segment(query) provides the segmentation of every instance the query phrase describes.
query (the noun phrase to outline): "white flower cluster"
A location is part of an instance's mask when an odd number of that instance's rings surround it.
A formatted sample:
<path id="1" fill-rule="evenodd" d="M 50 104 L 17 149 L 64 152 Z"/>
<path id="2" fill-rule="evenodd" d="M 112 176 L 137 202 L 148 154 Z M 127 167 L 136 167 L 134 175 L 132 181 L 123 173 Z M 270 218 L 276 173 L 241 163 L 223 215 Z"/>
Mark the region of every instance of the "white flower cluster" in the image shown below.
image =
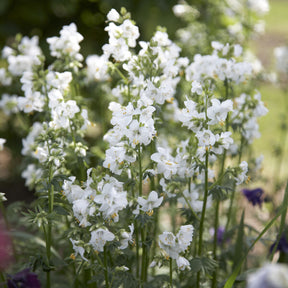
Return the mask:
<path id="1" fill-rule="evenodd" d="M 4 47 L 2 51 L 2 58 L 7 59 L 8 65 L 8 71 L 11 75 L 16 76 L 22 76 L 25 71 L 32 71 L 32 67 L 35 65 L 39 65 L 41 62 L 39 58 L 42 54 L 42 52 L 38 45 L 39 40 L 37 36 L 35 36 L 30 39 L 26 36 L 22 38 L 22 39 L 18 46 L 18 51 L 7 46 Z M 3 69 L 1 75 L 4 74 Z M 5 79 L 7 80 L 9 84 L 9 80 Z"/>
<path id="2" fill-rule="evenodd" d="M 284 46 L 280 46 L 282 47 L 276 47 L 274 50 L 274 55 L 276 59 L 276 69 L 281 73 L 288 74 L 288 47 Z"/>
<path id="3" fill-rule="evenodd" d="M 259 126 L 257 122 L 258 118 L 263 116 L 267 114 L 268 110 L 265 106 L 261 99 L 261 95 L 259 91 L 255 91 L 257 92 L 252 96 L 242 93 L 239 97 L 235 98 L 236 106 L 232 114 L 232 122 L 237 125 L 243 125 L 243 130 L 242 128 L 241 133 L 250 145 L 255 138 L 260 138 Z"/>
<path id="4" fill-rule="evenodd" d="M 47 39 L 51 53 L 51 55 L 57 58 L 66 57 L 64 56 L 69 56 L 70 58 L 79 62 L 83 60 L 83 56 L 79 53 L 80 49 L 80 47 L 79 43 L 83 40 L 83 36 L 78 32 L 75 23 L 71 23 L 71 24 L 67 26 L 63 26 L 62 30 L 60 32 L 60 37 L 51 37 Z"/>
<path id="5" fill-rule="evenodd" d="M 126 207 L 128 203 L 127 200 L 127 192 L 123 190 L 123 184 L 114 178 L 107 175 L 104 179 L 97 184 L 97 190 L 93 189 L 90 185 L 93 181 L 90 175 L 92 169 L 90 168 L 87 172 L 87 180 L 83 188 L 73 183 L 76 181 L 75 177 L 70 177 L 70 180 L 65 180 L 63 186 L 63 193 L 67 198 L 69 202 L 73 205 L 73 213 L 78 220 L 80 226 L 86 227 L 91 225 L 88 219 L 91 216 L 101 214 L 103 218 L 107 220 L 111 219 L 115 222 L 119 222 L 119 217 L 118 213 Z"/>
<path id="6" fill-rule="evenodd" d="M 252 73 L 252 67 L 250 63 L 244 62 L 237 62 L 234 58 L 228 59 L 219 57 L 215 52 L 214 54 L 202 56 L 203 55 L 198 54 L 194 56 L 194 61 L 187 67 L 186 72 L 186 77 L 187 81 L 191 81 L 195 80 L 200 82 L 204 80 L 205 78 L 208 79 L 210 78 L 219 79 L 223 81 L 226 79 L 234 82 L 237 84 L 245 82 Z M 224 45 L 223 49 L 226 47 Z"/>
<path id="7" fill-rule="evenodd" d="M 186 268 L 189 269 L 190 267 L 189 261 L 185 258 L 179 255 L 180 253 L 184 253 L 188 248 L 190 245 L 192 241 L 193 234 L 194 228 L 192 225 L 183 225 L 185 226 L 181 226 L 179 231 L 176 236 L 171 232 L 164 232 L 160 235 L 159 236 L 159 247 L 165 251 L 169 257 L 176 260 L 177 265 L 180 270 L 185 270 Z"/>

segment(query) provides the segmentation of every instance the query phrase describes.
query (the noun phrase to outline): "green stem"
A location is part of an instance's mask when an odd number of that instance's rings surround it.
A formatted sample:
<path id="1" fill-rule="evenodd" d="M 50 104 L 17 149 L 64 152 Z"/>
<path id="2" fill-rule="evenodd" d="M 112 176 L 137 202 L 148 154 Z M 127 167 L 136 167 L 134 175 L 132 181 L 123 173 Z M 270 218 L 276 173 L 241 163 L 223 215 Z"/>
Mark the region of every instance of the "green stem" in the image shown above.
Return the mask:
<path id="1" fill-rule="evenodd" d="M 127 86 L 129 83 L 129 81 L 123 74 L 119 69 L 118 67 L 114 65 L 115 70 L 116 70 L 119 75 L 124 81 Z"/>
<path id="2" fill-rule="evenodd" d="M 209 151 L 206 151 L 205 160 L 205 187 L 203 205 L 202 212 L 200 221 L 199 232 L 198 251 L 198 256 L 201 257 L 202 255 L 202 245 L 203 239 L 204 221 L 205 217 L 206 209 L 208 194 L 208 163 Z M 197 287 L 199 288 L 200 286 L 200 270 L 197 274 Z"/>
<path id="3" fill-rule="evenodd" d="M 104 248 L 104 266 L 105 282 L 105 287 L 108 288 L 109 288 L 109 283 L 108 272 L 107 257 L 107 250 L 105 245 Z"/>
<path id="4" fill-rule="evenodd" d="M 52 243 L 52 222 L 51 217 L 50 217 L 53 211 L 54 205 L 54 187 L 52 183 L 53 173 L 52 165 L 50 162 L 49 167 L 48 192 L 48 211 L 49 215 L 47 231 L 45 230 L 44 229 L 46 236 L 46 251 L 48 264 L 49 268 L 47 272 L 46 288 L 51 288 L 50 271 L 51 249 Z"/>
<path id="5" fill-rule="evenodd" d="M 139 181 L 138 194 L 141 198 L 142 194 L 142 183 L 143 179 L 142 170 L 142 160 L 141 149 L 141 145 L 138 145 L 137 153 L 138 159 L 139 177 Z M 138 265 L 137 272 L 137 278 L 139 278 L 139 266 L 140 261 L 139 252 L 139 229 L 137 226 L 136 237 L 136 249 L 137 267 Z M 144 241 L 143 237 L 143 231 L 142 227 L 140 230 L 141 230 L 142 247 L 142 260 L 141 275 L 141 279 L 142 281 L 143 273 L 143 262 L 144 255 L 145 257 L 144 252 L 145 250 L 143 242 Z M 142 287 L 142 284 L 141 285 Z"/>
<path id="6" fill-rule="evenodd" d="M 146 275 L 146 268 L 147 262 L 146 264 L 147 255 L 146 257 L 147 251 L 147 249 L 145 241 L 146 239 L 146 233 L 145 228 L 141 228 L 141 232 L 142 250 L 142 257 L 141 274 L 141 287 L 145 281 Z"/>
<path id="7" fill-rule="evenodd" d="M 170 266 L 169 264 L 170 268 L 169 270 L 170 274 L 170 288 L 173 288 L 173 281 L 172 283 L 173 278 L 172 271 L 173 273 L 172 266 L 172 258 L 171 257 L 169 258 Z"/>
<path id="8" fill-rule="evenodd" d="M 136 244 L 136 278 L 139 279 L 139 260 L 140 262 L 139 255 L 139 248 L 140 250 L 139 243 L 139 233 L 138 224 L 135 220 L 134 224 L 135 228 L 135 236 L 136 240 L 135 238 Z"/>
<path id="9" fill-rule="evenodd" d="M 228 231 L 229 226 L 233 211 L 233 206 L 235 195 L 236 186 L 234 182 L 233 186 L 232 193 L 230 200 L 229 208 L 228 211 L 227 216 L 227 220 L 225 228 L 225 231 Z M 242 155 L 244 144 L 244 138 L 245 137 L 241 136 L 241 142 L 239 154 L 238 161 L 238 166 L 241 163 Z"/>
<path id="10" fill-rule="evenodd" d="M 193 209 L 189 201 L 185 195 L 184 196 L 183 190 L 181 193 L 183 198 L 184 198 L 185 201 L 192 213 L 195 218 L 199 221 L 201 220 L 199 218 Z"/>
<path id="11" fill-rule="evenodd" d="M 141 147 L 139 144 L 138 149 L 138 157 L 139 173 L 139 195 L 141 198 L 142 194 L 142 184 L 143 180 L 142 169 L 142 158 L 141 151 Z"/>

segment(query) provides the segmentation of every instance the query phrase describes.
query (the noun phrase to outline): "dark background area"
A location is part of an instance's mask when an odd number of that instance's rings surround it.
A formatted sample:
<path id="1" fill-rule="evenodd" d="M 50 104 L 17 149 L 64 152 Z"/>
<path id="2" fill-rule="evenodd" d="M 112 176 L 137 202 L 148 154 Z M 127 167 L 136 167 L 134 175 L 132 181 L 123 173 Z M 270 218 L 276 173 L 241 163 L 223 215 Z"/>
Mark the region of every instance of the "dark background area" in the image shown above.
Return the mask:
<path id="1" fill-rule="evenodd" d="M 101 48 L 108 38 L 105 30 L 104 32 L 106 16 L 110 9 L 114 8 L 119 11 L 121 7 L 125 7 L 131 13 L 132 17 L 140 28 L 142 40 L 149 40 L 158 25 L 167 27 L 169 34 L 173 35 L 180 26 L 180 20 L 173 15 L 172 8 L 178 2 L 175 0 L 168 1 L 164 0 L 159 0 L 155 1 L 149 0 L 142 1 L 138 0 L 73 0 L 0 0 L 0 46 L 2 47 L 9 42 L 9 38 L 14 36 L 18 33 L 29 36 L 39 35 L 40 41 L 40 45 L 43 50 L 45 55 L 48 48 L 46 41 L 46 37 L 58 36 L 63 25 L 67 25 L 73 22 L 77 25 L 79 32 L 84 36 L 84 40 L 81 44 L 81 51 L 84 56 L 91 54 L 101 53 Z"/>

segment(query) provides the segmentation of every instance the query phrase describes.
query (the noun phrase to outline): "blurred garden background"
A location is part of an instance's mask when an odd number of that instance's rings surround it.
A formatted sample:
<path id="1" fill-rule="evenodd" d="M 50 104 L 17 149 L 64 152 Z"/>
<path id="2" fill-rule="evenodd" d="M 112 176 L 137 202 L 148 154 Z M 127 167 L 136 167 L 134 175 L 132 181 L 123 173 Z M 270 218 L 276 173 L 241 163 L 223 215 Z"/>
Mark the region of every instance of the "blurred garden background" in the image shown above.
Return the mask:
<path id="1" fill-rule="evenodd" d="M 186 24 L 173 14 L 172 7 L 177 4 L 177 0 L 169 1 L 161 0 L 155 1 L 149 0 L 145 1 L 133 0 L 118 1 L 114 0 L 49 0 L 45 1 L 31 0 L 0 0 L 0 47 L 11 44 L 14 38 L 18 33 L 31 37 L 35 35 L 39 36 L 40 46 L 46 55 L 49 55 L 46 38 L 57 34 L 61 27 L 75 21 L 79 31 L 86 38 L 81 44 L 81 52 L 84 57 L 93 53 L 101 53 L 101 48 L 108 38 L 107 34 L 104 30 L 106 13 L 112 8 L 119 9 L 125 6 L 130 11 L 141 30 L 141 36 L 142 40 L 150 39 L 157 26 L 166 27 L 170 38 L 177 41 L 176 34 L 177 30 Z M 260 129 L 262 136 L 253 143 L 253 150 L 262 152 L 264 159 L 261 183 L 253 183 L 253 178 L 251 185 L 259 185 L 265 188 L 265 194 L 274 194 L 276 190 L 281 188 L 287 177 L 288 140 L 286 134 L 288 123 L 287 109 L 288 105 L 288 94 L 277 84 L 262 80 L 260 91 L 269 111 L 268 115 L 260 119 Z M 12 124 L 5 115 L 1 112 L 0 123 L 0 135 L 9 142 L 8 148 L 1 152 L 0 165 L 0 190 L 7 193 L 10 202 L 16 200 L 31 200 L 34 195 L 24 187 L 24 181 L 21 177 L 21 162 L 20 153 L 22 144 L 21 139 L 26 132 L 21 131 L 21 124 L 15 118 Z M 260 60 L 266 73 L 269 75 L 275 72 L 274 48 L 288 44 L 288 0 L 270 0 L 270 12 L 264 16 L 265 26 L 265 33 L 253 39 L 247 44 Z M 197 2 L 204 4 L 208 7 L 202 7 L 206 12 L 210 4 L 218 2 L 213 0 L 201 1 L 194 0 L 187 3 L 197 6 Z M 210 11 L 211 15 L 218 11 Z M 14 134 L 15 128 L 18 133 Z"/>

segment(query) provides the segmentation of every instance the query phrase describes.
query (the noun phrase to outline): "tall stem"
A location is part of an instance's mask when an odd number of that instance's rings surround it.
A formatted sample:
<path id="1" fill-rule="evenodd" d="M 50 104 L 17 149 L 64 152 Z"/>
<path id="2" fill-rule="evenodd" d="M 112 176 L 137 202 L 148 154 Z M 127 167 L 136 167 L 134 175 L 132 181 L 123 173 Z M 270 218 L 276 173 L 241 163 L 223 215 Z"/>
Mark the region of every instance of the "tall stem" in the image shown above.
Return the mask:
<path id="1" fill-rule="evenodd" d="M 217 237 L 219 225 L 219 220 L 218 222 L 219 216 L 220 201 L 217 197 L 215 207 L 214 229 L 213 248 L 213 256 L 214 260 L 217 260 Z M 222 180 L 224 175 L 225 162 L 226 158 L 226 150 L 224 150 L 221 166 L 220 175 L 219 173 L 220 184 L 222 184 Z M 217 286 L 217 281 L 218 271 L 217 267 L 216 267 L 213 273 L 212 284 L 212 288 L 216 288 Z M 225 100 L 227 100 L 229 96 L 229 83 L 227 79 L 227 77 L 224 82 L 225 90 Z M 229 115 L 228 113 L 225 123 L 226 123 L 225 127 L 226 129 L 224 130 L 228 131 L 229 127 Z"/>
<path id="2" fill-rule="evenodd" d="M 225 231 L 228 231 L 229 226 L 233 211 L 233 206 L 235 195 L 236 186 L 234 182 L 233 186 L 232 193 L 230 200 L 230 203 L 227 215 L 227 220 L 225 228 Z M 239 154 L 238 161 L 238 166 L 241 162 L 243 149 L 244 143 L 244 138 L 245 137 L 241 136 L 241 142 Z"/>
<path id="3" fill-rule="evenodd" d="M 54 206 L 54 185 L 50 182 L 52 182 L 53 174 L 53 168 L 51 162 L 49 165 L 48 194 L 48 212 L 50 217 L 52 214 Z M 49 216 L 46 234 L 46 252 L 47 256 L 48 266 L 50 266 L 51 255 L 52 237 L 52 220 Z M 50 288 L 51 287 L 50 274 L 50 267 L 47 272 L 46 288 Z"/>
<path id="4" fill-rule="evenodd" d="M 200 221 L 199 232 L 198 251 L 198 256 L 201 257 L 202 255 L 202 245 L 203 239 L 204 221 L 205 217 L 206 209 L 208 194 L 208 162 L 209 152 L 207 149 L 205 157 L 205 187 L 203 205 L 202 212 Z M 200 270 L 197 274 L 197 287 L 199 288 L 200 286 Z"/>
<path id="5" fill-rule="evenodd" d="M 146 239 L 146 233 L 145 228 L 141 228 L 141 232 L 142 250 L 142 257 L 141 274 L 141 285 L 145 282 L 146 274 L 146 268 L 147 262 L 146 264 L 147 256 L 147 249 L 145 241 Z"/>
<path id="6" fill-rule="evenodd" d="M 108 272 L 107 257 L 107 250 L 105 245 L 104 248 L 104 266 L 105 282 L 105 287 L 108 288 L 109 288 L 109 283 Z"/>
<path id="7" fill-rule="evenodd" d="M 139 189 L 138 194 L 141 198 L 142 195 L 142 182 L 143 178 L 142 171 L 142 160 L 141 149 L 141 145 L 139 145 L 138 148 L 138 160 L 139 178 Z M 146 257 L 144 239 L 144 232 L 142 227 L 141 230 L 142 250 L 142 258 L 141 277 L 141 288 L 142 286 L 142 282 L 144 279 L 144 270 L 143 265 L 145 264 L 145 260 L 144 258 Z M 136 240 L 136 245 L 137 253 L 136 251 L 137 263 L 137 268 L 138 266 L 137 273 L 137 277 L 139 277 L 139 260 L 140 262 L 139 255 L 139 229 L 137 229 Z"/>
<path id="8" fill-rule="evenodd" d="M 169 265 L 170 263 L 169 267 L 170 269 L 169 270 L 170 274 L 169 272 L 170 276 L 170 288 L 173 288 L 173 281 L 172 283 L 173 279 L 173 276 L 172 271 L 173 273 L 172 266 L 172 259 L 170 256 L 169 261 L 170 261 Z"/>

